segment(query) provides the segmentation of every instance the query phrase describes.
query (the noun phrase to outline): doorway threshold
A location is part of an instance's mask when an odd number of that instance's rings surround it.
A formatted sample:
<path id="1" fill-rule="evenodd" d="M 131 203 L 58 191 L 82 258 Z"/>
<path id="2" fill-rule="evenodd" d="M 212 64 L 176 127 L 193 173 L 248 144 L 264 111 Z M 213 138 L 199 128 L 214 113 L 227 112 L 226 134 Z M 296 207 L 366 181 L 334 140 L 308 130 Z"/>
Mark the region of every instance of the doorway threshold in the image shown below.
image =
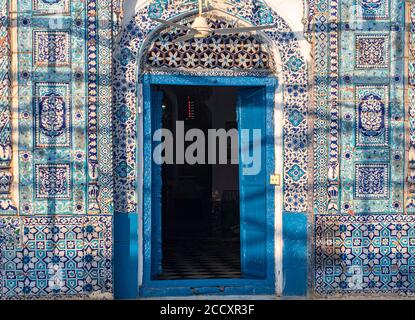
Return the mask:
<path id="1" fill-rule="evenodd" d="M 282 298 L 275 295 L 229 295 L 225 296 L 217 295 L 202 295 L 198 296 L 179 296 L 157 297 L 145 297 L 139 299 L 141 300 L 277 300 Z"/>

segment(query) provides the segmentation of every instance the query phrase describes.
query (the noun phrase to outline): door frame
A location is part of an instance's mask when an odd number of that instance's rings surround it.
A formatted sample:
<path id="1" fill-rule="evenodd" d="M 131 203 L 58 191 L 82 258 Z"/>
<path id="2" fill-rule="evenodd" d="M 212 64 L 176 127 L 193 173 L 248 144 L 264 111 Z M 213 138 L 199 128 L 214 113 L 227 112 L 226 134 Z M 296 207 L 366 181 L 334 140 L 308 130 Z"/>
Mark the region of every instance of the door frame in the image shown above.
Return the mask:
<path id="1" fill-rule="evenodd" d="M 151 229 L 153 220 L 152 213 L 152 149 L 152 136 L 151 85 L 221 86 L 244 87 L 266 87 L 266 124 L 265 128 L 266 144 L 265 154 L 266 172 L 268 179 L 275 171 L 275 149 L 280 147 L 282 153 L 282 137 L 274 142 L 274 123 L 275 95 L 278 85 L 277 79 L 273 76 L 265 77 L 240 76 L 236 77 L 227 76 L 221 77 L 213 76 L 161 75 L 145 74 L 142 82 L 143 102 L 143 162 L 142 225 L 142 279 L 139 291 L 139 296 L 173 296 L 203 294 L 215 294 L 219 295 L 234 294 L 275 294 L 277 286 L 281 286 L 275 283 L 276 277 L 275 266 L 279 261 L 275 254 L 275 214 L 283 214 L 274 212 L 281 205 L 275 205 L 275 187 L 267 183 L 266 187 L 267 197 L 267 210 L 266 214 L 267 224 L 266 246 L 267 266 L 266 279 L 215 279 L 151 280 L 151 244 L 152 238 Z"/>

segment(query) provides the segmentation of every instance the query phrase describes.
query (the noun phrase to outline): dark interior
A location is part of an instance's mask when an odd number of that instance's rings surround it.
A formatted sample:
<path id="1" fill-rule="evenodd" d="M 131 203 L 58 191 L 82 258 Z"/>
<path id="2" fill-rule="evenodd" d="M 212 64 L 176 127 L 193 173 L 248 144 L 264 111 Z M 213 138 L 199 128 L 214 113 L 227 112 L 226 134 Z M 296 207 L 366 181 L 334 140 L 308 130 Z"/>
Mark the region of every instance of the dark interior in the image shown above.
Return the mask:
<path id="1" fill-rule="evenodd" d="M 196 279 L 219 278 L 241 278 L 240 247 L 239 182 L 238 164 L 230 164 L 230 138 L 228 144 L 228 164 L 207 164 L 207 146 L 205 150 L 206 164 L 162 164 L 162 272 L 156 279 Z M 232 87 L 172 86 L 159 86 L 164 93 L 163 108 L 163 128 L 169 128 L 175 135 L 176 121 L 184 121 L 185 132 L 190 129 L 197 128 L 204 131 L 206 138 L 208 129 L 226 129 L 237 128 L 236 113 L 236 89 Z M 185 147 L 192 143 L 188 142 Z"/>

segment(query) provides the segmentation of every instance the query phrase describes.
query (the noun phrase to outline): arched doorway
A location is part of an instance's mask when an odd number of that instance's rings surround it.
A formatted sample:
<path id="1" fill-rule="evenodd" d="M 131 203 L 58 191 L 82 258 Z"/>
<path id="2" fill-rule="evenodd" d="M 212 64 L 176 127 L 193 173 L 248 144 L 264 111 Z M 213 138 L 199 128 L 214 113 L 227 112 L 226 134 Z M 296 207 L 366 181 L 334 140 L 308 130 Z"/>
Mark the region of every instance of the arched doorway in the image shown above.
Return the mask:
<path id="1" fill-rule="evenodd" d="M 263 194 L 267 194 L 262 209 L 256 210 L 264 214 L 265 218 L 262 222 L 269 230 L 260 242 L 262 248 L 250 252 L 262 252 L 261 257 L 252 257 L 252 261 L 262 261 L 265 272 L 258 277 L 242 277 L 242 279 L 229 279 L 157 280 L 161 263 L 160 254 L 162 243 L 158 235 L 162 231 L 157 229 L 160 224 L 153 212 L 160 200 L 154 201 L 154 188 L 154 168 L 150 165 L 152 146 L 149 141 L 159 124 L 154 124 L 151 113 L 161 101 L 154 92 L 155 87 L 168 85 L 208 87 L 228 87 L 242 95 L 244 90 L 262 92 L 262 98 L 254 97 L 253 101 L 263 101 L 262 120 L 265 137 L 274 140 L 274 110 L 278 115 L 278 139 L 282 139 L 283 124 L 296 127 L 296 140 L 306 134 L 305 95 L 302 87 L 305 83 L 305 64 L 294 42 L 295 38 L 280 18 L 270 12 L 268 19 L 275 19 L 277 31 L 272 32 L 272 38 L 266 36 L 262 38 L 262 44 L 267 44 L 267 50 L 261 53 L 269 55 L 256 60 L 251 57 L 235 69 L 235 60 L 244 61 L 237 54 L 229 58 L 233 65 L 229 68 L 212 64 L 212 58 L 200 55 L 195 59 L 177 59 L 176 51 L 169 49 L 162 54 L 155 44 L 160 41 L 162 47 L 172 41 L 172 35 L 170 31 L 164 34 L 167 38 L 153 40 L 160 30 L 151 29 L 149 20 L 142 19 L 141 14 L 152 15 L 151 10 L 147 7 L 148 11 L 137 14 L 137 18 L 126 29 L 126 33 L 121 38 L 121 45 L 115 66 L 115 144 L 120 143 L 115 150 L 115 169 L 117 186 L 115 204 L 121 220 L 126 220 L 124 215 L 132 215 L 130 221 L 137 220 L 138 264 L 138 281 L 141 286 L 141 293 L 145 295 L 195 294 L 204 292 L 221 294 L 240 293 L 275 293 L 275 274 L 282 275 L 274 269 L 281 261 L 280 245 L 274 250 L 275 225 L 281 227 L 280 222 L 275 223 L 274 219 L 281 219 L 282 209 L 282 189 L 278 189 L 274 211 L 274 187 L 269 184 L 272 173 L 278 173 L 282 176 L 282 157 L 289 165 L 288 169 L 295 167 L 299 175 L 291 178 L 295 180 L 297 187 L 287 189 L 286 209 L 292 210 L 303 205 L 306 197 L 301 186 L 307 179 L 305 174 L 307 158 L 303 153 L 300 161 L 295 157 L 295 153 L 305 152 L 296 146 L 283 155 L 281 140 L 263 144 L 271 147 L 264 157 Z M 280 98 L 275 99 L 276 87 L 274 61 L 290 61 L 283 68 L 283 83 L 291 76 L 291 85 L 279 87 Z M 282 116 L 282 94 L 286 103 L 290 105 L 292 116 L 286 115 Z M 180 13 L 167 10 L 162 18 L 168 19 Z M 260 66 L 257 62 L 266 61 L 266 57 L 271 57 L 269 65 Z M 219 23 L 227 24 L 227 18 L 217 16 Z M 243 17 L 253 24 L 260 24 L 252 17 Z M 282 54 L 279 58 L 272 56 L 276 51 L 276 45 Z M 192 18 L 181 19 L 181 23 L 190 23 Z M 237 41 L 244 39 L 244 35 L 235 35 Z M 242 45 L 234 42 L 232 51 Z M 284 41 L 283 46 L 271 38 Z M 215 47 L 216 43 L 207 43 L 209 48 Z M 134 239 L 130 237 L 130 254 Z M 224 53 L 219 46 L 217 50 L 219 55 Z M 288 140 L 291 144 L 293 137 L 287 135 Z M 206 63 L 211 64 L 204 68 L 199 66 Z M 141 75 L 137 77 L 136 70 L 141 70 Z M 246 250 L 241 243 L 240 252 Z M 130 233 L 134 233 L 134 228 L 130 227 Z M 115 225 L 117 231 L 117 213 Z M 139 137 L 142 129 L 144 135 Z M 277 163 L 278 169 L 273 171 Z M 216 63 L 221 59 L 215 58 Z M 301 194 L 300 201 L 297 193 Z M 276 153 L 278 158 L 274 161 Z"/>
<path id="2" fill-rule="evenodd" d="M 194 39 L 176 44 L 175 39 L 183 36 L 185 31 L 168 29 L 161 32 L 149 45 L 147 52 L 143 54 L 143 129 L 144 133 L 143 180 L 143 280 L 140 293 L 144 295 L 161 295 L 167 291 L 172 295 L 176 292 L 201 293 L 206 290 L 220 294 L 226 292 L 271 294 L 275 292 L 274 255 L 274 191 L 266 179 L 274 173 L 274 139 L 273 126 L 267 126 L 267 122 L 272 124 L 276 83 L 271 64 L 273 60 L 266 42 L 258 36 L 232 35 L 226 37 L 215 35 L 206 39 Z M 217 142 L 220 137 L 210 140 L 209 135 L 214 130 L 224 130 L 227 136 L 226 149 L 233 148 L 228 138 L 232 129 L 240 139 L 236 143 L 240 161 L 230 161 L 230 153 L 221 161 L 221 145 L 214 149 L 219 153 L 219 158 L 212 158 L 210 144 Z M 203 156 L 197 151 L 197 162 L 190 163 L 183 158 L 188 152 L 179 154 L 180 136 L 196 131 L 204 135 Z M 161 140 L 154 142 L 155 134 L 160 127 L 172 133 L 174 158 L 164 153 L 164 164 L 155 164 L 154 157 Z M 211 28 L 230 27 L 226 21 L 213 17 L 208 20 Z M 242 139 L 243 133 L 256 134 L 259 141 L 246 141 Z M 258 163 L 242 163 L 241 159 L 247 159 L 257 153 Z M 182 146 L 190 148 L 193 143 L 198 144 L 192 137 L 192 141 Z M 191 23 L 193 17 L 180 23 Z M 163 152 L 169 152 L 167 145 Z"/>

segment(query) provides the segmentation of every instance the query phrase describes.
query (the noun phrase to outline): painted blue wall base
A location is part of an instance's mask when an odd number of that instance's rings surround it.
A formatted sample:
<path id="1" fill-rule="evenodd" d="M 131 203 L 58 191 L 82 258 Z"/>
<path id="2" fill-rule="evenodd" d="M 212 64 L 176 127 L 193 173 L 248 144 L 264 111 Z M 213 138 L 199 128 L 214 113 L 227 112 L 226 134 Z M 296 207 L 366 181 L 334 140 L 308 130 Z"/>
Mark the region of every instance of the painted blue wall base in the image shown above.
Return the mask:
<path id="1" fill-rule="evenodd" d="M 304 213 L 283 213 L 283 296 L 307 296 L 307 215 Z"/>
<path id="2" fill-rule="evenodd" d="M 138 250 L 137 246 L 138 226 L 138 215 L 134 214 L 124 214 L 115 214 L 114 235 L 114 295 L 116 299 L 136 299 L 139 295 L 137 284 L 138 284 Z M 303 214 L 283 213 L 283 296 L 306 296 L 307 292 L 307 215 Z M 272 294 L 274 288 L 263 288 L 260 293 L 257 287 L 248 288 L 245 285 L 242 293 L 239 287 L 224 287 L 223 290 L 215 287 L 198 288 L 194 290 L 188 287 L 173 287 L 168 293 L 165 288 L 141 288 L 140 296 L 162 296 L 169 295 L 176 296 L 181 295 L 185 296 L 199 294 L 212 294 L 216 295 L 225 294 Z"/>
<path id="3" fill-rule="evenodd" d="M 115 299 L 136 299 L 138 295 L 138 214 L 114 214 L 114 295 Z"/>
<path id="4" fill-rule="evenodd" d="M 140 288 L 140 296 L 147 297 L 185 296 L 210 295 L 218 296 L 225 295 L 270 295 L 275 294 L 275 288 L 266 286 L 262 287 L 256 286 L 251 286 L 247 286 L 227 287 L 197 287 L 193 288 L 188 286 L 184 287 L 162 287 L 158 288 L 154 287 L 150 288 L 148 287 L 144 287 Z"/>

